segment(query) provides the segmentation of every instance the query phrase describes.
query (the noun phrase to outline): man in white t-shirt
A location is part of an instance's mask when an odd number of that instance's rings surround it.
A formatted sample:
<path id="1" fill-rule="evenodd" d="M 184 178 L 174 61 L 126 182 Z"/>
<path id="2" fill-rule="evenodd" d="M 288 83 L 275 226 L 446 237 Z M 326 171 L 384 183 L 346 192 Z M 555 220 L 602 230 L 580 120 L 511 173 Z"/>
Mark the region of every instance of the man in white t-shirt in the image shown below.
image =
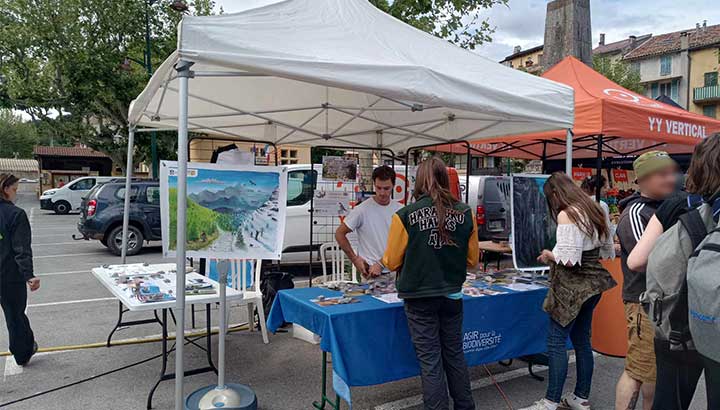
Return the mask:
<path id="1" fill-rule="evenodd" d="M 385 251 L 389 230 L 393 215 L 403 206 L 392 200 L 391 194 L 395 184 L 396 175 L 393 169 L 388 166 L 384 165 L 373 170 L 372 177 L 375 195 L 354 208 L 335 232 L 336 241 L 364 278 L 372 278 L 380 276 L 384 269 L 380 262 Z M 354 231 L 357 235 L 358 249 L 354 250 L 346 235 Z"/>

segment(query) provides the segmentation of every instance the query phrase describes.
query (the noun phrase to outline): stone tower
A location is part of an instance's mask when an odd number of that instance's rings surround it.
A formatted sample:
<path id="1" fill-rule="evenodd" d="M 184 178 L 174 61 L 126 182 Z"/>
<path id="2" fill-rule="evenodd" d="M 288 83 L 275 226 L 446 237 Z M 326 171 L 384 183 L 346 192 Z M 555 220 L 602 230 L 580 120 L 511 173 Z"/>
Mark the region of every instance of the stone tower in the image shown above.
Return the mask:
<path id="1" fill-rule="evenodd" d="M 543 64 L 545 68 L 551 67 L 568 55 L 573 55 L 588 65 L 592 66 L 592 48 L 591 25 L 590 0 L 554 0 L 547 4 L 543 58 Z"/>

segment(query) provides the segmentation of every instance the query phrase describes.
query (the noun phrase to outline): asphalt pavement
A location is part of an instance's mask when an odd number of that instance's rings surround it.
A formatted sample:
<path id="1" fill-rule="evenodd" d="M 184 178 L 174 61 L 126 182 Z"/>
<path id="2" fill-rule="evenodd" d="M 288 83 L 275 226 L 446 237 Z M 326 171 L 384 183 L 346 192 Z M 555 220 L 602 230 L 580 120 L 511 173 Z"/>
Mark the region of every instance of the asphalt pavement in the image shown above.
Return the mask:
<path id="1" fill-rule="evenodd" d="M 39 354 L 24 368 L 18 367 L 9 355 L 0 356 L 0 407 L 16 410 L 50 410 L 99 409 L 116 410 L 145 409 L 147 395 L 160 373 L 160 343 L 131 344 L 111 347 L 81 348 L 103 343 L 117 320 L 118 304 L 90 272 L 93 267 L 120 262 L 98 241 L 73 241 L 71 235 L 76 232 L 77 214 L 60 216 L 40 209 L 31 186 L 24 186 L 18 204 L 26 210 L 32 225 L 35 272 L 41 279 L 41 289 L 29 296 L 28 314 L 40 347 L 55 350 Z M 263 345 L 259 332 L 237 331 L 228 336 L 227 359 L 228 381 L 247 384 L 254 388 L 262 410 L 291 410 L 312 408 L 311 403 L 320 397 L 321 354 L 318 346 L 294 339 L 287 332 L 270 335 L 270 345 Z M 497 364 L 472 368 L 473 391 L 478 409 L 496 410 L 525 407 L 543 396 L 546 384 L 529 378 L 525 365 L 517 361 L 508 367 Z M 419 378 L 412 378 L 392 383 L 353 389 L 354 409 L 377 410 L 422 410 Z M 622 359 L 597 356 L 591 399 L 596 410 L 613 409 L 615 383 L 622 371 Z M 156 336 L 161 332 L 157 323 L 118 330 L 113 339 L 117 341 Z M 174 382 L 167 381 L 160 384 L 153 402 L 156 409 L 173 409 Z M 128 258 L 129 262 L 165 262 L 158 245 L 149 247 L 138 255 Z M 214 374 L 203 374 L 185 378 L 186 393 L 215 382 Z M 202 366 L 205 360 L 205 352 L 188 345 L 185 352 L 187 366 Z M 0 351 L 7 350 L 7 336 L 4 319 L 0 319 Z M 246 322 L 245 309 L 233 309 L 231 323 Z M 704 398 L 699 393 L 690 409 L 705 409 Z M 566 391 L 573 387 L 575 367 L 571 364 Z M 204 327 L 204 312 L 198 312 L 196 327 Z M 94 377 L 141 361 L 145 362 L 104 376 Z M 149 314 L 130 314 L 128 318 L 146 319 Z M 89 378 L 94 379 L 78 384 L 62 387 Z M 547 375 L 547 370 L 539 370 L 540 375 Z M 174 355 L 170 362 L 170 370 L 174 362 Z"/>

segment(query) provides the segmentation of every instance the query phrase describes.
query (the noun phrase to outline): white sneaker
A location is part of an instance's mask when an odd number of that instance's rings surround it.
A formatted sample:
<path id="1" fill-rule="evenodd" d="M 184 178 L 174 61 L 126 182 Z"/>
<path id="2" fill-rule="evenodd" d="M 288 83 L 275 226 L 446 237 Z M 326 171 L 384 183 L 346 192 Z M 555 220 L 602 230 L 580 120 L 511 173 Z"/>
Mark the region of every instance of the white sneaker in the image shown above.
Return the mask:
<path id="1" fill-rule="evenodd" d="M 562 399 L 561 406 L 571 410 L 591 410 L 590 403 L 588 399 L 584 399 L 579 397 L 574 394 L 571 394 Z"/>
<path id="2" fill-rule="evenodd" d="M 519 409 L 517 410 L 556 410 L 558 409 L 558 405 L 557 403 L 553 403 L 549 401 L 546 399 L 542 399 L 536 402 L 531 406 Z"/>

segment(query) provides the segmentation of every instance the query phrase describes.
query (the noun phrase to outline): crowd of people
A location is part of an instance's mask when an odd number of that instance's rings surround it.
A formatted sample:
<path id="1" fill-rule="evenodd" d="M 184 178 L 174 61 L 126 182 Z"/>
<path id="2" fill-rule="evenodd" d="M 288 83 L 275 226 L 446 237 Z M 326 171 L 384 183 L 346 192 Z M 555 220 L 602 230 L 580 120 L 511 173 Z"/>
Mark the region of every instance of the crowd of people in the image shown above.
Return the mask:
<path id="1" fill-rule="evenodd" d="M 717 360 L 717 341 L 709 343 L 688 327 L 688 261 L 698 256 L 698 246 L 709 231 L 717 230 L 720 207 L 720 133 L 703 140 L 695 150 L 687 176 L 685 191 L 677 191 L 678 166 L 666 152 L 654 151 L 638 156 L 633 165 L 640 190 L 620 203 L 622 213 L 615 233 L 606 207 L 594 197 L 597 187 L 606 183 L 598 178 L 579 188 L 565 173 L 554 173 L 543 186 L 548 208 L 557 226 L 555 247 L 542 251 L 537 260 L 549 266 L 549 291 L 543 306 L 550 318 L 547 339 L 549 376 L 546 396 L 524 410 L 589 409 L 594 364 L 591 340 L 593 312 L 604 292 L 618 285 L 599 260 L 615 257 L 618 238 L 623 276 L 622 295 L 627 323 L 628 353 L 615 393 L 617 410 L 633 410 L 641 400 L 644 410 L 688 410 L 701 375 L 705 374 L 708 409 L 720 409 L 720 364 Z M 365 279 L 394 273 L 399 297 L 403 299 L 410 334 L 420 366 L 425 409 L 448 409 L 451 396 L 456 410 L 475 409 L 462 343 L 463 299 L 461 291 L 468 267 L 478 266 L 479 250 L 476 220 L 471 209 L 452 194 L 447 168 L 441 160 L 433 156 L 418 166 L 412 204 L 403 207 L 390 198 L 396 177 L 391 167 L 381 166 L 372 173 L 375 195 L 355 208 L 336 231 L 336 241 Z M 37 348 L 25 311 L 28 290 L 38 290 L 40 282 L 33 274 L 30 226 L 25 212 L 14 204 L 19 181 L 13 175 L 1 174 L 0 183 L 0 299 L 9 331 L 10 351 L 19 365 L 27 364 Z M 568 369 L 567 339 L 575 349 L 577 378 L 573 394 L 563 395 Z M 355 250 L 347 236 L 356 231 L 359 243 Z M 720 252 L 720 245 L 708 249 Z"/>

